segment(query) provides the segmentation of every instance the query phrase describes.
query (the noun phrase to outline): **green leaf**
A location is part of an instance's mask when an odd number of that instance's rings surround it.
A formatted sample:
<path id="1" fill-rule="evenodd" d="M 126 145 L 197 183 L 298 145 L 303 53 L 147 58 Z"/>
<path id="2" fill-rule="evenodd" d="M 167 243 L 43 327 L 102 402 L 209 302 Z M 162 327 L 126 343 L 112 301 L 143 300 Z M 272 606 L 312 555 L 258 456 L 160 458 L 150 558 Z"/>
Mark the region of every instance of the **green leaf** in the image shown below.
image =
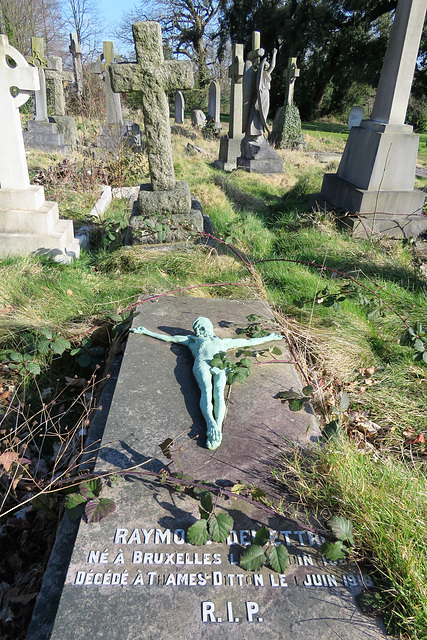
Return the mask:
<path id="1" fill-rule="evenodd" d="M 209 514 L 212 513 L 213 509 L 213 503 L 212 494 L 209 492 L 204 492 L 201 496 L 200 500 L 202 509 Z"/>
<path id="2" fill-rule="evenodd" d="M 252 544 L 244 551 L 240 558 L 239 564 L 243 569 L 251 571 L 258 571 L 264 564 L 267 558 L 263 550 L 260 546 Z"/>
<path id="3" fill-rule="evenodd" d="M 290 401 L 289 404 L 289 410 L 295 412 L 301 410 L 306 400 L 305 398 L 298 398 L 300 399 L 295 399 Z"/>
<path id="4" fill-rule="evenodd" d="M 39 375 L 41 371 L 40 367 L 37 363 L 33 362 L 27 362 L 25 365 L 25 370 L 26 368 L 27 372 L 33 375 Z"/>
<path id="5" fill-rule="evenodd" d="M 79 356 L 78 360 L 78 364 L 83 368 L 90 366 L 92 360 L 90 354 L 89 354 L 85 352 Z"/>
<path id="6" fill-rule="evenodd" d="M 253 541 L 253 544 L 261 546 L 264 546 L 270 539 L 270 532 L 268 528 L 264 525 L 263 525 L 257 531 Z"/>
<path id="7" fill-rule="evenodd" d="M 14 362 L 22 362 L 24 358 L 23 354 L 20 353 L 15 351 L 11 351 L 9 354 L 10 359 Z"/>
<path id="8" fill-rule="evenodd" d="M 282 351 L 276 346 L 275 346 L 271 348 L 271 353 L 275 355 L 282 355 Z"/>
<path id="9" fill-rule="evenodd" d="M 57 336 L 53 342 L 51 344 L 51 348 L 53 352 L 59 355 L 60 355 L 70 347 L 70 342 L 66 339 L 60 336 Z"/>
<path id="10" fill-rule="evenodd" d="M 287 550 L 282 544 L 272 547 L 269 554 L 269 563 L 275 572 L 284 573 L 288 565 L 289 561 L 289 554 Z"/>
<path id="11" fill-rule="evenodd" d="M 80 516 L 84 513 L 84 507 L 86 503 L 86 499 L 79 493 L 71 493 L 66 496 L 65 501 L 65 506 L 68 517 L 73 522 L 77 521 Z"/>
<path id="12" fill-rule="evenodd" d="M 161 449 L 163 454 L 167 459 L 172 460 L 172 455 L 171 446 L 172 448 L 174 442 L 172 438 L 166 438 L 163 442 L 158 445 Z"/>
<path id="13" fill-rule="evenodd" d="M 231 492 L 234 493 L 239 494 L 247 489 L 247 485 L 240 483 L 235 483 L 231 488 Z"/>
<path id="14" fill-rule="evenodd" d="M 343 392 L 340 401 L 339 405 L 339 409 L 342 413 L 343 412 L 347 411 L 350 405 L 350 398 L 347 392 Z"/>
<path id="15" fill-rule="evenodd" d="M 85 513 L 88 523 L 95 523 L 99 522 L 107 516 L 115 511 L 116 506 L 113 500 L 106 498 L 96 498 L 96 499 L 88 501 L 85 507 Z"/>
<path id="16" fill-rule="evenodd" d="M 50 346 L 50 340 L 42 339 L 38 343 L 37 347 L 37 351 L 41 354 L 43 355 L 48 353 Z"/>
<path id="17" fill-rule="evenodd" d="M 85 482 L 81 483 L 79 487 L 81 493 L 85 498 L 89 500 L 99 496 L 102 489 L 102 482 L 99 478 L 95 478 Z"/>
<path id="18" fill-rule="evenodd" d="M 190 526 L 187 532 L 187 541 L 191 544 L 200 546 L 205 544 L 209 539 L 209 534 L 207 528 L 207 520 L 202 519 Z"/>
<path id="19" fill-rule="evenodd" d="M 413 348 L 417 351 L 421 352 L 425 351 L 425 346 L 422 340 L 418 338 L 413 342 Z"/>
<path id="20" fill-rule="evenodd" d="M 277 394 L 277 398 L 285 400 L 298 399 L 300 398 L 300 394 L 294 391 L 282 391 L 278 393 Z"/>
<path id="21" fill-rule="evenodd" d="M 386 593 L 382 593 L 378 591 L 374 591 L 370 589 L 366 589 L 356 596 L 356 600 L 363 613 L 375 615 L 375 616 L 383 614 L 390 606 L 390 597 L 386 598 Z"/>
<path id="22" fill-rule="evenodd" d="M 348 541 L 352 545 L 354 545 L 354 541 L 352 533 L 353 529 L 353 525 L 350 520 L 342 516 L 335 516 L 329 521 L 329 525 L 334 534 L 338 539 L 344 541 Z"/>
<path id="23" fill-rule="evenodd" d="M 311 385 L 306 385 L 302 390 L 302 394 L 305 396 L 309 396 L 312 394 L 313 390 L 313 386 Z"/>
<path id="24" fill-rule="evenodd" d="M 251 488 L 251 496 L 253 500 L 260 500 L 266 496 L 266 493 L 261 489 L 258 487 L 254 486 L 252 487 Z"/>
<path id="25" fill-rule="evenodd" d="M 341 540 L 337 540 L 335 543 L 330 542 L 324 543 L 321 547 L 321 552 L 327 560 L 334 561 L 345 558 L 346 556 L 346 548 Z"/>
<path id="26" fill-rule="evenodd" d="M 213 541 L 218 542 L 225 542 L 231 531 L 233 527 L 233 520 L 228 514 L 224 513 L 219 513 L 218 515 L 214 515 L 209 522 L 209 531 Z"/>
<path id="27" fill-rule="evenodd" d="M 250 368 L 252 367 L 253 363 L 249 358 L 245 357 L 239 363 L 240 366 L 244 366 Z"/>
<path id="28" fill-rule="evenodd" d="M 322 440 L 326 441 L 334 438 L 342 436 L 342 431 L 339 420 L 334 420 L 325 425 L 322 431 Z"/>

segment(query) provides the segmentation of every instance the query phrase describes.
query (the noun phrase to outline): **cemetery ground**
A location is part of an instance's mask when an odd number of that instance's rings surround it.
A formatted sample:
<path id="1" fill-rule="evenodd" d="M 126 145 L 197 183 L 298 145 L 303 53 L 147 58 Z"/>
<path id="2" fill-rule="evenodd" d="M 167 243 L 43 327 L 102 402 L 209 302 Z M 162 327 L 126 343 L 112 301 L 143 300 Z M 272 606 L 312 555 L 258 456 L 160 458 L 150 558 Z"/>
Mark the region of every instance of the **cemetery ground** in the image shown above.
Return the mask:
<path id="1" fill-rule="evenodd" d="M 206 140 L 188 125 L 172 127 L 176 178 L 187 180 L 211 219 L 217 241 L 212 245 L 182 246 L 173 251 L 124 245 L 130 210 L 127 199 L 114 199 L 106 213 L 95 219 L 89 214 L 105 183 L 120 187 L 148 181 L 147 157 L 122 149 L 116 156 L 94 159 L 77 155 L 75 160 L 52 154 L 28 152 L 30 179 L 45 186 L 47 199 L 58 200 L 61 217 L 89 227 L 90 244 L 79 260 L 65 266 L 41 257 L 10 258 L 0 260 L 0 492 L 2 517 L 0 521 L 0 623 L 4 639 L 24 639 L 69 487 L 78 484 L 78 465 L 85 446 L 85 436 L 111 360 L 121 354 L 131 315 L 138 312 L 138 300 L 172 292 L 189 296 L 266 299 L 274 309 L 279 330 L 285 335 L 305 383 L 313 388 L 310 397 L 325 435 L 322 448 L 307 452 L 283 443 L 283 465 L 271 471 L 282 491 L 292 498 L 298 518 L 312 517 L 324 528 L 333 514 L 348 517 L 354 526 L 354 559 L 372 563 L 377 586 L 361 607 L 384 616 L 389 633 L 402 638 L 427 638 L 427 545 L 425 535 L 427 512 L 427 415 L 425 403 L 427 380 L 426 254 L 424 242 L 390 240 L 372 236 L 357 239 L 338 229 L 330 212 L 311 212 L 307 196 L 319 191 L 324 172 L 334 170 L 338 160 L 321 163 L 315 153 L 341 153 L 348 135 L 344 127 L 316 123 L 305 127 L 307 151 L 282 151 L 284 174 L 267 176 L 236 171 L 228 175 L 211 167 L 218 154 L 218 140 Z M 82 139 L 94 140 L 100 122 L 79 122 Z M 427 166 L 426 136 L 421 136 L 419 166 Z M 416 188 L 427 188 L 427 178 L 417 178 Z"/>

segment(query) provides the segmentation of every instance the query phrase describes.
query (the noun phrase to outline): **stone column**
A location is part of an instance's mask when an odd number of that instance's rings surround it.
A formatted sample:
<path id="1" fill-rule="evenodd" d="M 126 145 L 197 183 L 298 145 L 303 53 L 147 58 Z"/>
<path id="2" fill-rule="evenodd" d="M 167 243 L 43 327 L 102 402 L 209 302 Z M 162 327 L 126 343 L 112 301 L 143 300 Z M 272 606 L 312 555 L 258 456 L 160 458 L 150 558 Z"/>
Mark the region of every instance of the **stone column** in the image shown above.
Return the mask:
<path id="1" fill-rule="evenodd" d="M 82 49 L 81 44 L 78 40 L 77 33 L 72 33 L 74 34 L 70 34 L 70 41 L 69 50 L 72 55 L 73 61 L 73 67 L 76 90 L 77 96 L 81 98 L 83 91 L 83 76 L 82 53 Z"/>
<path id="2" fill-rule="evenodd" d="M 230 104 L 229 121 L 229 131 L 227 136 L 223 136 L 220 141 L 219 158 L 215 164 L 225 171 L 233 171 L 237 166 L 237 159 L 240 155 L 240 147 L 243 136 L 242 117 L 243 119 L 243 84 L 244 62 L 244 55 L 243 44 L 234 44 L 232 47 L 232 63 L 229 67 L 229 76 L 231 79 Z"/>

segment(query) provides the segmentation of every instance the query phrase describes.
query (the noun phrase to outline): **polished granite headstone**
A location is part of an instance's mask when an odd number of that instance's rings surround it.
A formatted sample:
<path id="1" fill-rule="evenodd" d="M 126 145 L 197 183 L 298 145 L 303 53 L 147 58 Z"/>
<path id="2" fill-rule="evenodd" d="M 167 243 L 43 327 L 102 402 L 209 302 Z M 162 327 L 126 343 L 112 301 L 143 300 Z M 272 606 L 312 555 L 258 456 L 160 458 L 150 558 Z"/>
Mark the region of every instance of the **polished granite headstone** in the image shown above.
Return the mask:
<path id="1" fill-rule="evenodd" d="M 52 590 L 46 577 L 27 640 L 95 640 L 238 639 L 337 638 L 348 640 L 385 638 L 378 622 L 359 613 L 353 596 L 365 586 L 372 585 L 371 578 L 352 563 L 330 563 L 321 556 L 322 535 L 288 518 L 281 518 L 237 498 L 220 499 L 218 509 L 230 514 L 235 524 L 227 542 L 193 546 L 187 542 L 186 531 L 198 518 L 198 503 L 152 478 L 142 479 L 135 470 L 159 471 L 167 462 L 158 446 L 167 437 L 173 438 L 178 452 L 175 467 L 194 478 L 228 486 L 238 481 L 259 487 L 272 496 L 280 495 L 280 489 L 271 482 L 271 467 L 280 464 L 280 453 L 286 439 L 305 447 L 317 443 L 319 432 L 310 406 L 293 413 L 274 396 L 284 389 L 300 390 L 302 385 L 292 363 L 269 363 L 253 366 L 253 372 L 244 385 L 233 385 L 223 431 L 223 442 L 215 452 L 205 449 L 205 425 L 198 407 L 198 390 L 191 373 L 192 357 L 186 346 L 169 344 L 141 335 L 131 333 L 117 381 L 96 466 L 97 472 L 129 469 L 125 478 L 102 494 L 115 500 L 117 511 L 97 524 L 81 523 L 66 577 L 52 632 L 48 612 L 52 605 Z M 235 337 L 235 329 L 247 326 L 246 316 L 254 313 L 271 322 L 271 311 L 263 302 L 168 297 L 144 303 L 134 323 L 165 334 L 190 334 L 193 320 L 201 314 L 210 318 L 219 337 Z M 270 529 L 276 544 L 286 545 L 291 563 L 282 575 L 267 567 L 257 572 L 246 572 L 238 566 L 240 555 L 263 523 Z M 283 340 L 281 360 L 291 360 Z M 58 567 L 58 548 L 53 563 Z"/>

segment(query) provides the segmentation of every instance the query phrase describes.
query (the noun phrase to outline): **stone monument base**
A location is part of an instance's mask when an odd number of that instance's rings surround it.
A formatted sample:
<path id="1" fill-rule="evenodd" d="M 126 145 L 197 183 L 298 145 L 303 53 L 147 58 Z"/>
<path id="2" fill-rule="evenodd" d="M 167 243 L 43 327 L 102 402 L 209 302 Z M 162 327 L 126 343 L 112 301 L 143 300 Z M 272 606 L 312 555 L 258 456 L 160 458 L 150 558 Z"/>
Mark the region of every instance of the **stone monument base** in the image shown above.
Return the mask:
<path id="1" fill-rule="evenodd" d="M 209 218 L 203 215 L 202 206 L 198 198 L 191 199 L 191 207 L 188 213 L 164 215 L 162 214 L 157 216 L 153 215 L 149 216 L 140 214 L 137 207 L 134 208 L 129 224 L 129 232 L 126 243 L 136 245 L 162 245 L 173 244 L 197 240 L 200 236 L 197 234 L 194 238 L 194 232 L 204 232 L 211 233 L 212 230 Z M 159 232 L 155 230 L 156 225 L 166 225 L 167 229 Z"/>
<path id="2" fill-rule="evenodd" d="M 58 206 L 56 202 L 48 202 L 44 200 L 44 188 L 33 186 L 25 190 L 0 190 L 0 256 L 15 255 L 42 254 L 48 255 L 58 262 L 69 262 L 80 255 L 80 241 L 74 237 L 73 221 L 59 219 Z"/>
<path id="3" fill-rule="evenodd" d="M 244 138 L 241 145 L 241 156 L 237 160 L 237 166 L 250 172 L 265 173 L 283 173 L 283 161 L 280 157 L 270 146 L 264 136 L 260 136 L 256 139 Z"/>
<path id="4" fill-rule="evenodd" d="M 237 159 L 241 153 L 241 138 L 230 138 L 227 136 L 220 137 L 220 144 L 219 159 L 214 162 L 214 166 L 215 166 L 225 171 L 230 172 L 237 168 Z"/>
<path id="5" fill-rule="evenodd" d="M 189 186 L 187 181 L 177 182 L 174 189 L 163 191 L 153 191 L 150 183 L 142 184 L 138 198 L 138 207 L 140 214 L 146 217 L 155 216 L 167 216 L 175 214 L 188 215 L 191 209 L 191 196 Z"/>
<path id="6" fill-rule="evenodd" d="M 24 143 L 26 148 L 34 149 L 44 151 L 59 151 L 60 153 L 69 154 L 71 151 L 71 145 L 66 144 L 65 142 L 63 133 L 60 133 L 58 126 L 55 122 L 30 120 L 26 125 L 26 130 L 23 131 Z"/>
<path id="7" fill-rule="evenodd" d="M 141 147 L 141 133 L 139 125 L 135 124 L 130 121 L 124 121 L 122 125 L 105 123 L 101 124 L 100 133 L 97 139 L 97 145 L 98 147 L 112 151 L 118 151 L 125 146 L 133 148 Z"/>
<path id="8" fill-rule="evenodd" d="M 65 145 L 70 146 L 74 149 L 76 148 L 77 144 L 78 137 L 76 124 L 75 120 L 72 116 L 60 115 L 55 115 L 50 118 L 50 122 L 51 122 L 57 125 L 58 132 L 63 135 Z"/>

